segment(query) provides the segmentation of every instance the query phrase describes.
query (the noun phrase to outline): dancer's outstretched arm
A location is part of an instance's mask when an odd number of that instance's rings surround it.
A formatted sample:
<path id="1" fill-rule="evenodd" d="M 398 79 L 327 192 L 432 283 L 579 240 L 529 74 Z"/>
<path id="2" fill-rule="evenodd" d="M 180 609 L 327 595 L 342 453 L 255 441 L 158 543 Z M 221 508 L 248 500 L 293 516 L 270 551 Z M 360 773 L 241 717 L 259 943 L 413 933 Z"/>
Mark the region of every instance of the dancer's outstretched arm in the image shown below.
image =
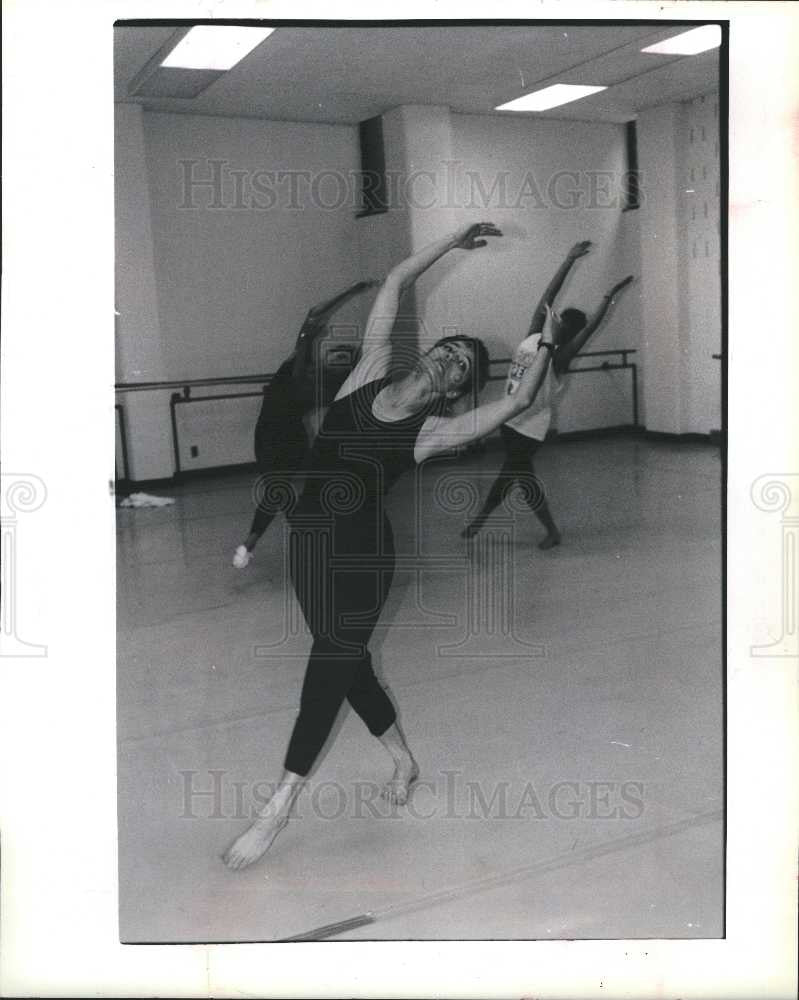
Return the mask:
<path id="1" fill-rule="evenodd" d="M 527 336 L 542 331 L 546 317 L 546 306 L 551 307 L 575 261 L 589 252 L 592 246 L 591 241 L 582 241 L 577 243 L 571 248 L 563 262 L 558 269 L 545 290 L 533 314 Z"/>
<path id="2" fill-rule="evenodd" d="M 324 329 L 329 316 L 345 302 L 354 296 L 374 286 L 377 282 L 369 280 L 356 283 L 332 298 L 312 307 L 308 312 L 302 326 L 295 345 L 292 378 L 297 381 L 302 378 L 308 363 L 311 345 Z"/>
<path id="3" fill-rule="evenodd" d="M 380 282 L 374 279 L 359 281 L 330 299 L 316 305 L 308 311 L 307 319 L 317 321 L 326 320 L 329 315 L 340 307 L 347 300 L 373 287 L 377 286 Z"/>
<path id="4" fill-rule="evenodd" d="M 546 321 L 534 359 L 526 369 L 515 393 L 504 395 L 499 401 L 483 404 L 459 416 L 435 418 L 425 423 L 417 439 L 414 451 L 414 457 L 417 463 L 436 454 L 449 451 L 484 437 L 530 406 L 543 382 L 554 350 L 551 311 L 547 305 L 545 312 Z"/>
<path id="5" fill-rule="evenodd" d="M 613 303 L 616 295 L 634 280 L 634 276 L 630 275 L 616 284 L 603 298 L 601 305 L 584 327 L 573 339 L 561 347 L 557 348 L 553 362 L 556 373 L 560 375 L 566 372 L 571 362 L 600 326 L 608 310 Z"/>
<path id="6" fill-rule="evenodd" d="M 343 398 L 365 383 L 383 377 L 388 370 L 391 357 L 390 336 L 398 313 L 400 297 L 407 288 L 411 287 L 418 277 L 439 259 L 455 248 L 471 250 L 485 246 L 487 242 L 483 237 L 502 235 L 499 229 L 490 222 L 466 225 L 448 236 L 431 244 L 394 267 L 385 279 L 371 310 L 362 342 L 361 360 L 340 389 L 336 398 Z"/>

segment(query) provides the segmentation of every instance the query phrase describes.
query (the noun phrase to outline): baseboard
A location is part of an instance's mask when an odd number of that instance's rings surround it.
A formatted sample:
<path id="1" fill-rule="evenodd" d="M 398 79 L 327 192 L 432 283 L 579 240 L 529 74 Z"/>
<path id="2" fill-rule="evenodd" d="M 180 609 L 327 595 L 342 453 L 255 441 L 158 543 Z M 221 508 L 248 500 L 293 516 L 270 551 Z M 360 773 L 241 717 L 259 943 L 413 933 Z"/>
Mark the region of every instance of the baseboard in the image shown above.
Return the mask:
<path id="1" fill-rule="evenodd" d="M 547 434 L 547 441 L 560 442 L 576 441 L 624 435 L 638 436 L 643 432 L 643 428 L 632 424 L 624 424 L 595 429 L 560 432 L 556 430 L 550 430 Z"/>
<path id="2" fill-rule="evenodd" d="M 124 495 L 128 495 L 134 492 L 139 492 L 171 488 L 177 484 L 173 476 L 165 478 L 144 480 L 130 480 L 124 479 L 116 480 L 114 492 L 117 496 Z"/>
<path id="3" fill-rule="evenodd" d="M 642 437 L 646 441 L 678 443 L 708 443 L 720 446 L 723 441 L 723 431 L 713 430 L 707 434 L 693 433 L 678 434 L 666 432 L 650 431 L 641 426 L 629 425 L 616 425 L 610 427 L 579 431 L 562 432 L 550 431 L 547 435 L 547 442 L 571 442 L 609 437 L 628 436 Z M 216 478 L 245 473 L 256 474 L 259 466 L 254 462 L 185 470 L 175 476 L 148 480 L 116 480 L 115 495 L 127 495 L 133 492 L 170 489 L 195 479 Z M 499 446 L 502 442 L 498 435 L 492 435 L 485 443 L 483 447 Z"/>
<path id="4" fill-rule="evenodd" d="M 643 430 L 643 439 L 654 442 L 658 441 L 676 443 L 720 443 L 721 439 L 721 431 L 712 431 L 706 434 L 694 432 L 688 433 L 675 433 Z"/>
<path id="5" fill-rule="evenodd" d="M 173 488 L 187 482 L 198 479 L 217 478 L 238 474 L 249 473 L 257 473 L 258 467 L 255 462 L 251 462 L 186 470 L 170 477 L 142 480 L 117 480 L 115 486 L 115 493 L 119 495 L 142 491 Z"/>

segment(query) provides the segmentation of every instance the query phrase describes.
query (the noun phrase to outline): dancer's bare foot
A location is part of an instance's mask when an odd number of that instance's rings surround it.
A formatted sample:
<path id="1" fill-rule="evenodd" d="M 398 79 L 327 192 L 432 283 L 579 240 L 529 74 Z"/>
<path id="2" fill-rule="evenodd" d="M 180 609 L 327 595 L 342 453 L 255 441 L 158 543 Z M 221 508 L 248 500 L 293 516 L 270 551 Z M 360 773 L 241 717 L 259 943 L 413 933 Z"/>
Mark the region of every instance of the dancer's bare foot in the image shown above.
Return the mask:
<path id="1" fill-rule="evenodd" d="M 538 545 L 539 549 L 544 550 L 550 549 L 560 544 L 561 542 L 561 534 L 558 532 L 550 532 Z"/>
<path id="2" fill-rule="evenodd" d="M 239 870 L 245 868 L 259 859 L 267 852 L 274 840 L 288 822 L 288 818 L 284 816 L 258 818 L 245 833 L 238 837 L 221 858 L 230 870 Z"/>
<path id="3" fill-rule="evenodd" d="M 236 548 L 232 562 L 233 566 L 238 569 L 242 569 L 246 568 L 253 557 L 253 552 L 244 545 L 240 545 Z"/>
<path id="4" fill-rule="evenodd" d="M 407 757 L 395 762 L 394 772 L 391 779 L 381 789 L 381 797 L 389 803 L 400 805 L 405 805 L 408 800 L 411 786 L 419 778 L 419 769 L 413 758 L 408 755 Z"/>

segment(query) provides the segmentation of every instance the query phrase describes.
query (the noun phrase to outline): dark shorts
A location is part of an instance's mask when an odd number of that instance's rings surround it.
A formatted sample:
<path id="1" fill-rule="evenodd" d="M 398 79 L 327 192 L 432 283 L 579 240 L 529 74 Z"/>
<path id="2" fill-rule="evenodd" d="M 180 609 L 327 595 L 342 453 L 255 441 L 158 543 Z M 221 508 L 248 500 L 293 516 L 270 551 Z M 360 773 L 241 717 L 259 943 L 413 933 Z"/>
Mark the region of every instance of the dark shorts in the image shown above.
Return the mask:
<path id="1" fill-rule="evenodd" d="M 272 428 L 267 429 L 256 427 L 254 443 L 255 456 L 259 470 L 263 472 L 278 471 L 298 471 L 303 467 L 309 447 L 308 438 L 301 421 L 299 427 L 294 425 L 284 428 L 282 433 L 278 435 Z"/>
<path id="2" fill-rule="evenodd" d="M 500 429 L 505 450 L 509 459 L 514 462 L 529 462 L 543 443 L 542 441 L 527 436 L 506 425 L 502 425 Z"/>

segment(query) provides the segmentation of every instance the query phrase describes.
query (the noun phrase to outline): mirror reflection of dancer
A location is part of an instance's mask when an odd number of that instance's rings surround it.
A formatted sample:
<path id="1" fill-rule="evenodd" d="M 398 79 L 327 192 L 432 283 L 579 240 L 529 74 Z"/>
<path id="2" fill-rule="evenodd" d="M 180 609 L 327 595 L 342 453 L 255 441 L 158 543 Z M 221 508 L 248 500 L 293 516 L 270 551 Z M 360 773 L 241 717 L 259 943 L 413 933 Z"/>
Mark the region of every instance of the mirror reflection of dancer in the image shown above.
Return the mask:
<path id="1" fill-rule="evenodd" d="M 311 352 L 312 345 L 324 331 L 331 314 L 346 301 L 376 284 L 372 281 L 363 281 L 355 284 L 333 298 L 311 308 L 305 318 L 292 353 L 280 367 L 266 388 L 254 435 L 256 461 L 260 473 L 296 473 L 302 468 L 310 444 L 302 417 L 315 408 L 324 405 L 324 400 L 315 399 L 316 380 Z M 262 492 L 247 538 L 236 548 L 232 565 L 239 570 L 245 568 L 253 557 L 255 547 L 280 509 L 268 501 Z"/>
<path id="2" fill-rule="evenodd" d="M 313 447 L 309 465 L 314 472 L 291 516 L 290 557 L 294 589 L 314 640 L 302 687 L 300 709 L 289 742 L 281 782 L 252 825 L 227 850 L 222 858 L 231 869 L 241 869 L 261 857 L 287 822 L 294 801 L 328 737 L 345 698 L 392 757 L 395 771 L 381 793 L 388 802 L 404 804 L 419 770 L 399 728 L 395 709 L 373 671 L 368 644 L 391 586 L 395 560 L 391 527 L 384 511 L 384 497 L 400 475 L 424 459 L 484 437 L 530 405 L 548 367 L 552 345 L 551 323 L 543 329 L 542 348 L 524 371 L 515 393 L 456 416 L 444 416 L 446 409 L 466 393 L 483 387 L 488 374 L 488 353 L 480 340 L 460 335 L 443 338 L 418 359 L 410 372 L 392 374 L 390 334 L 399 309 L 400 294 L 437 260 L 456 248 L 472 250 L 486 245 L 486 238 L 502 235 L 491 222 L 468 226 L 416 253 L 389 272 L 371 311 L 361 360 L 337 394 Z"/>
<path id="3" fill-rule="evenodd" d="M 553 402 L 564 387 L 562 376 L 568 371 L 570 363 L 600 326 L 616 295 L 634 279 L 629 275 L 605 295 L 599 308 L 589 320 L 580 309 L 568 308 L 559 313 L 553 313 L 555 349 L 551 367 L 533 405 L 500 428 L 506 458 L 476 518 L 461 533 L 462 537 L 471 538 L 475 536 L 506 493 L 517 482 L 525 487 L 525 500 L 546 531 L 545 537 L 539 544 L 539 549 L 548 549 L 560 544 L 561 534 L 555 523 L 540 482 L 534 479 L 533 457 L 544 441 L 551 422 Z M 552 307 L 555 299 L 575 261 L 589 252 L 592 243 L 585 241 L 574 245 L 547 287 L 532 317 L 528 335 L 539 334 L 544 325 L 547 309 Z M 528 488 L 535 481 L 536 489 Z"/>

